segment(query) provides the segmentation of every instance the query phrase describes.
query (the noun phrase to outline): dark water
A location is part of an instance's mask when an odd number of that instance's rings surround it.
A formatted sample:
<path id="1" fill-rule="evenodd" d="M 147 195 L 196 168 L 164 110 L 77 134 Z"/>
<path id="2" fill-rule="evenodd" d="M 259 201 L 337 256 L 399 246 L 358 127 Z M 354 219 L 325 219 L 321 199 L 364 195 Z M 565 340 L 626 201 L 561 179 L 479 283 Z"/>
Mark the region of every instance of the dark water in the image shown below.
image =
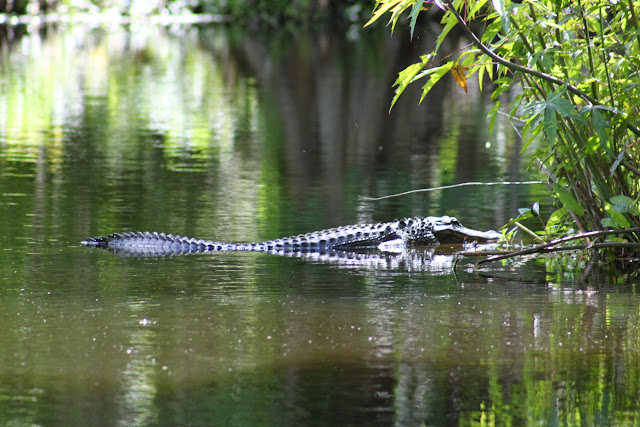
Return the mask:
<path id="1" fill-rule="evenodd" d="M 118 231 L 148 229 L 230 241 L 256 241 L 338 225 L 413 215 L 456 215 L 466 225 L 483 229 L 499 227 L 522 207 L 544 198 L 544 189 L 532 186 L 453 189 L 376 201 L 360 198 L 461 182 L 529 179 L 516 135 L 502 122 L 496 135 L 487 135 L 488 94 L 472 89 L 468 95 L 447 81 L 417 108 L 418 91 L 406 94 L 389 115 L 390 87 L 398 72 L 435 41 L 432 32 L 422 31 L 412 45 L 403 34 L 389 38 L 388 30 L 317 33 L 259 33 L 219 27 L 171 28 L 145 27 L 94 29 L 74 26 L 40 31 L 18 27 L 6 32 L 0 51 L 0 424 L 21 425 L 308 425 L 637 424 L 640 365 L 639 299 L 634 279 L 587 272 L 583 259 L 563 268 L 543 259 L 508 265 L 500 271 L 477 274 L 436 252 L 427 267 L 355 265 L 246 253 L 157 258 L 120 257 L 78 245 L 86 237 Z"/>

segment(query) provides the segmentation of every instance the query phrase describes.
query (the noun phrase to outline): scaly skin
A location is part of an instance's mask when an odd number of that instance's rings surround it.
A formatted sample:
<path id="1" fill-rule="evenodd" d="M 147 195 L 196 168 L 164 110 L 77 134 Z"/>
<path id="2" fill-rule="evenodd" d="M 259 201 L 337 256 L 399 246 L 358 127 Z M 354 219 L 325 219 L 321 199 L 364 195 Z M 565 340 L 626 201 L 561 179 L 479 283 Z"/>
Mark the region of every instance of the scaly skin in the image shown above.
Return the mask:
<path id="1" fill-rule="evenodd" d="M 136 232 L 116 234 L 88 239 L 81 244 L 91 247 L 105 248 L 124 253 L 152 255 L 169 255 L 226 251 L 256 251 L 273 253 L 312 252 L 328 251 L 333 252 L 352 251 L 381 248 L 388 242 L 397 241 L 403 246 L 415 246 L 460 243 L 467 241 L 486 241 L 499 239 L 500 234 L 494 231 L 483 232 L 466 228 L 454 217 L 417 217 L 381 223 L 350 225 L 257 243 L 225 243 L 164 234 L 155 232 Z"/>

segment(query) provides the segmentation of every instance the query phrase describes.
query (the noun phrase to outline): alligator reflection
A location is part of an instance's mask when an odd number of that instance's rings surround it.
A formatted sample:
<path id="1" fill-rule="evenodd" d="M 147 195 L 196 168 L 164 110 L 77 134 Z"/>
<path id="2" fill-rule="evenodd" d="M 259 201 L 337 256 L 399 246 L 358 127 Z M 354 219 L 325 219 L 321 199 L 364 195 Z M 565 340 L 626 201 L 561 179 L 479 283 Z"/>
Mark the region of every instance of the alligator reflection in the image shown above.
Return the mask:
<path id="1" fill-rule="evenodd" d="M 491 244 L 474 245 L 468 244 L 458 245 L 410 247 L 397 247 L 395 251 L 391 246 L 386 250 L 374 249 L 363 249 L 346 251 L 330 250 L 297 250 L 285 251 L 279 250 L 259 251 L 267 256 L 278 256 L 303 259 L 311 262 L 329 264 L 344 268 L 380 270 L 419 271 L 444 274 L 451 273 L 458 260 L 458 253 L 463 250 L 468 253 L 469 249 L 482 250 L 494 249 L 495 245 Z M 93 248 L 105 250 L 115 255 L 125 257 L 169 257 L 191 255 L 218 254 L 222 251 L 204 249 L 191 249 L 159 250 L 155 247 L 143 247 L 139 246 L 123 247 L 116 247 L 94 246 Z M 461 266 L 466 265 L 465 261 L 457 263 Z"/>

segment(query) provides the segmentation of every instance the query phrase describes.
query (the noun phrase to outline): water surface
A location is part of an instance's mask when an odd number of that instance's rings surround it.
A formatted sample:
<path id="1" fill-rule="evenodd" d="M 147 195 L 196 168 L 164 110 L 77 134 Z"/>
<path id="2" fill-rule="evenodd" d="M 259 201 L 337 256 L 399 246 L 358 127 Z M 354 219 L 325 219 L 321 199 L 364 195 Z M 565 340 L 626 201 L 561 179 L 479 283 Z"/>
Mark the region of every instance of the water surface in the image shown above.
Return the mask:
<path id="1" fill-rule="evenodd" d="M 0 382 L 0 424 L 240 425 L 389 424 L 407 425 L 496 424 L 638 424 L 638 279 L 584 273 L 588 261 L 579 259 L 566 269 L 544 260 L 533 260 L 478 274 L 436 251 L 427 267 L 354 265 L 252 253 L 233 253 L 155 258 L 121 257 L 78 245 L 89 236 L 128 230 L 157 230 L 225 241 L 257 241 L 340 225 L 416 215 L 455 215 L 467 226 L 484 229 L 499 227 L 522 207 L 544 198 L 544 188 L 529 186 L 443 190 L 374 202 L 360 198 L 465 182 L 527 179 L 517 137 L 504 122 L 495 136 L 487 134 L 488 93 L 473 89 L 467 94 L 446 79 L 420 107 L 418 92 L 407 92 L 390 114 L 391 85 L 398 72 L 435 41 L 428 26 L 410 44 L 407 35 L 388 36 L 387 29 L 321 33 L 260 33 L 220 27 L 133 27 L 91 28 L 75 26 L 44 30 L 17 28 L 2 43 L 0 67 Z"/>

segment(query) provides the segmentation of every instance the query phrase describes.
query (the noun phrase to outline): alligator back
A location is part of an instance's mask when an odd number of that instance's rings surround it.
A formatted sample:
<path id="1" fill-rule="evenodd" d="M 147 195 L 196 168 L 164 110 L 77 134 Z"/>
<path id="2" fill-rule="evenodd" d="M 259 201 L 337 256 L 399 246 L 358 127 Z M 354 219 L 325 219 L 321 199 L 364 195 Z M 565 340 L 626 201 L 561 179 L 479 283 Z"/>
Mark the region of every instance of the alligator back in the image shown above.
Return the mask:
<path id="1" fill-rule="evenodd" d="M 435 245 L 441 243 L 460 243 L 466 240 L 478 240 L 483 241 L 497 239 L 500 235 L 495 232 L 482 232 L 464 227 L 453 217 L 443 217 L 419 217 L 379 223 L 350 225 L 256 243 L 227 243 L 197 239 L 155 232 L 127 232 L 92 238 L 82 242 L 85 246 L 111 249 L 115 251 L 151 255 L 198 253 L 226 251 L 257 251 L 274 253 L 332 251 L 349 251 L 380 248 L 391 241 L 403 246 Z"/>

